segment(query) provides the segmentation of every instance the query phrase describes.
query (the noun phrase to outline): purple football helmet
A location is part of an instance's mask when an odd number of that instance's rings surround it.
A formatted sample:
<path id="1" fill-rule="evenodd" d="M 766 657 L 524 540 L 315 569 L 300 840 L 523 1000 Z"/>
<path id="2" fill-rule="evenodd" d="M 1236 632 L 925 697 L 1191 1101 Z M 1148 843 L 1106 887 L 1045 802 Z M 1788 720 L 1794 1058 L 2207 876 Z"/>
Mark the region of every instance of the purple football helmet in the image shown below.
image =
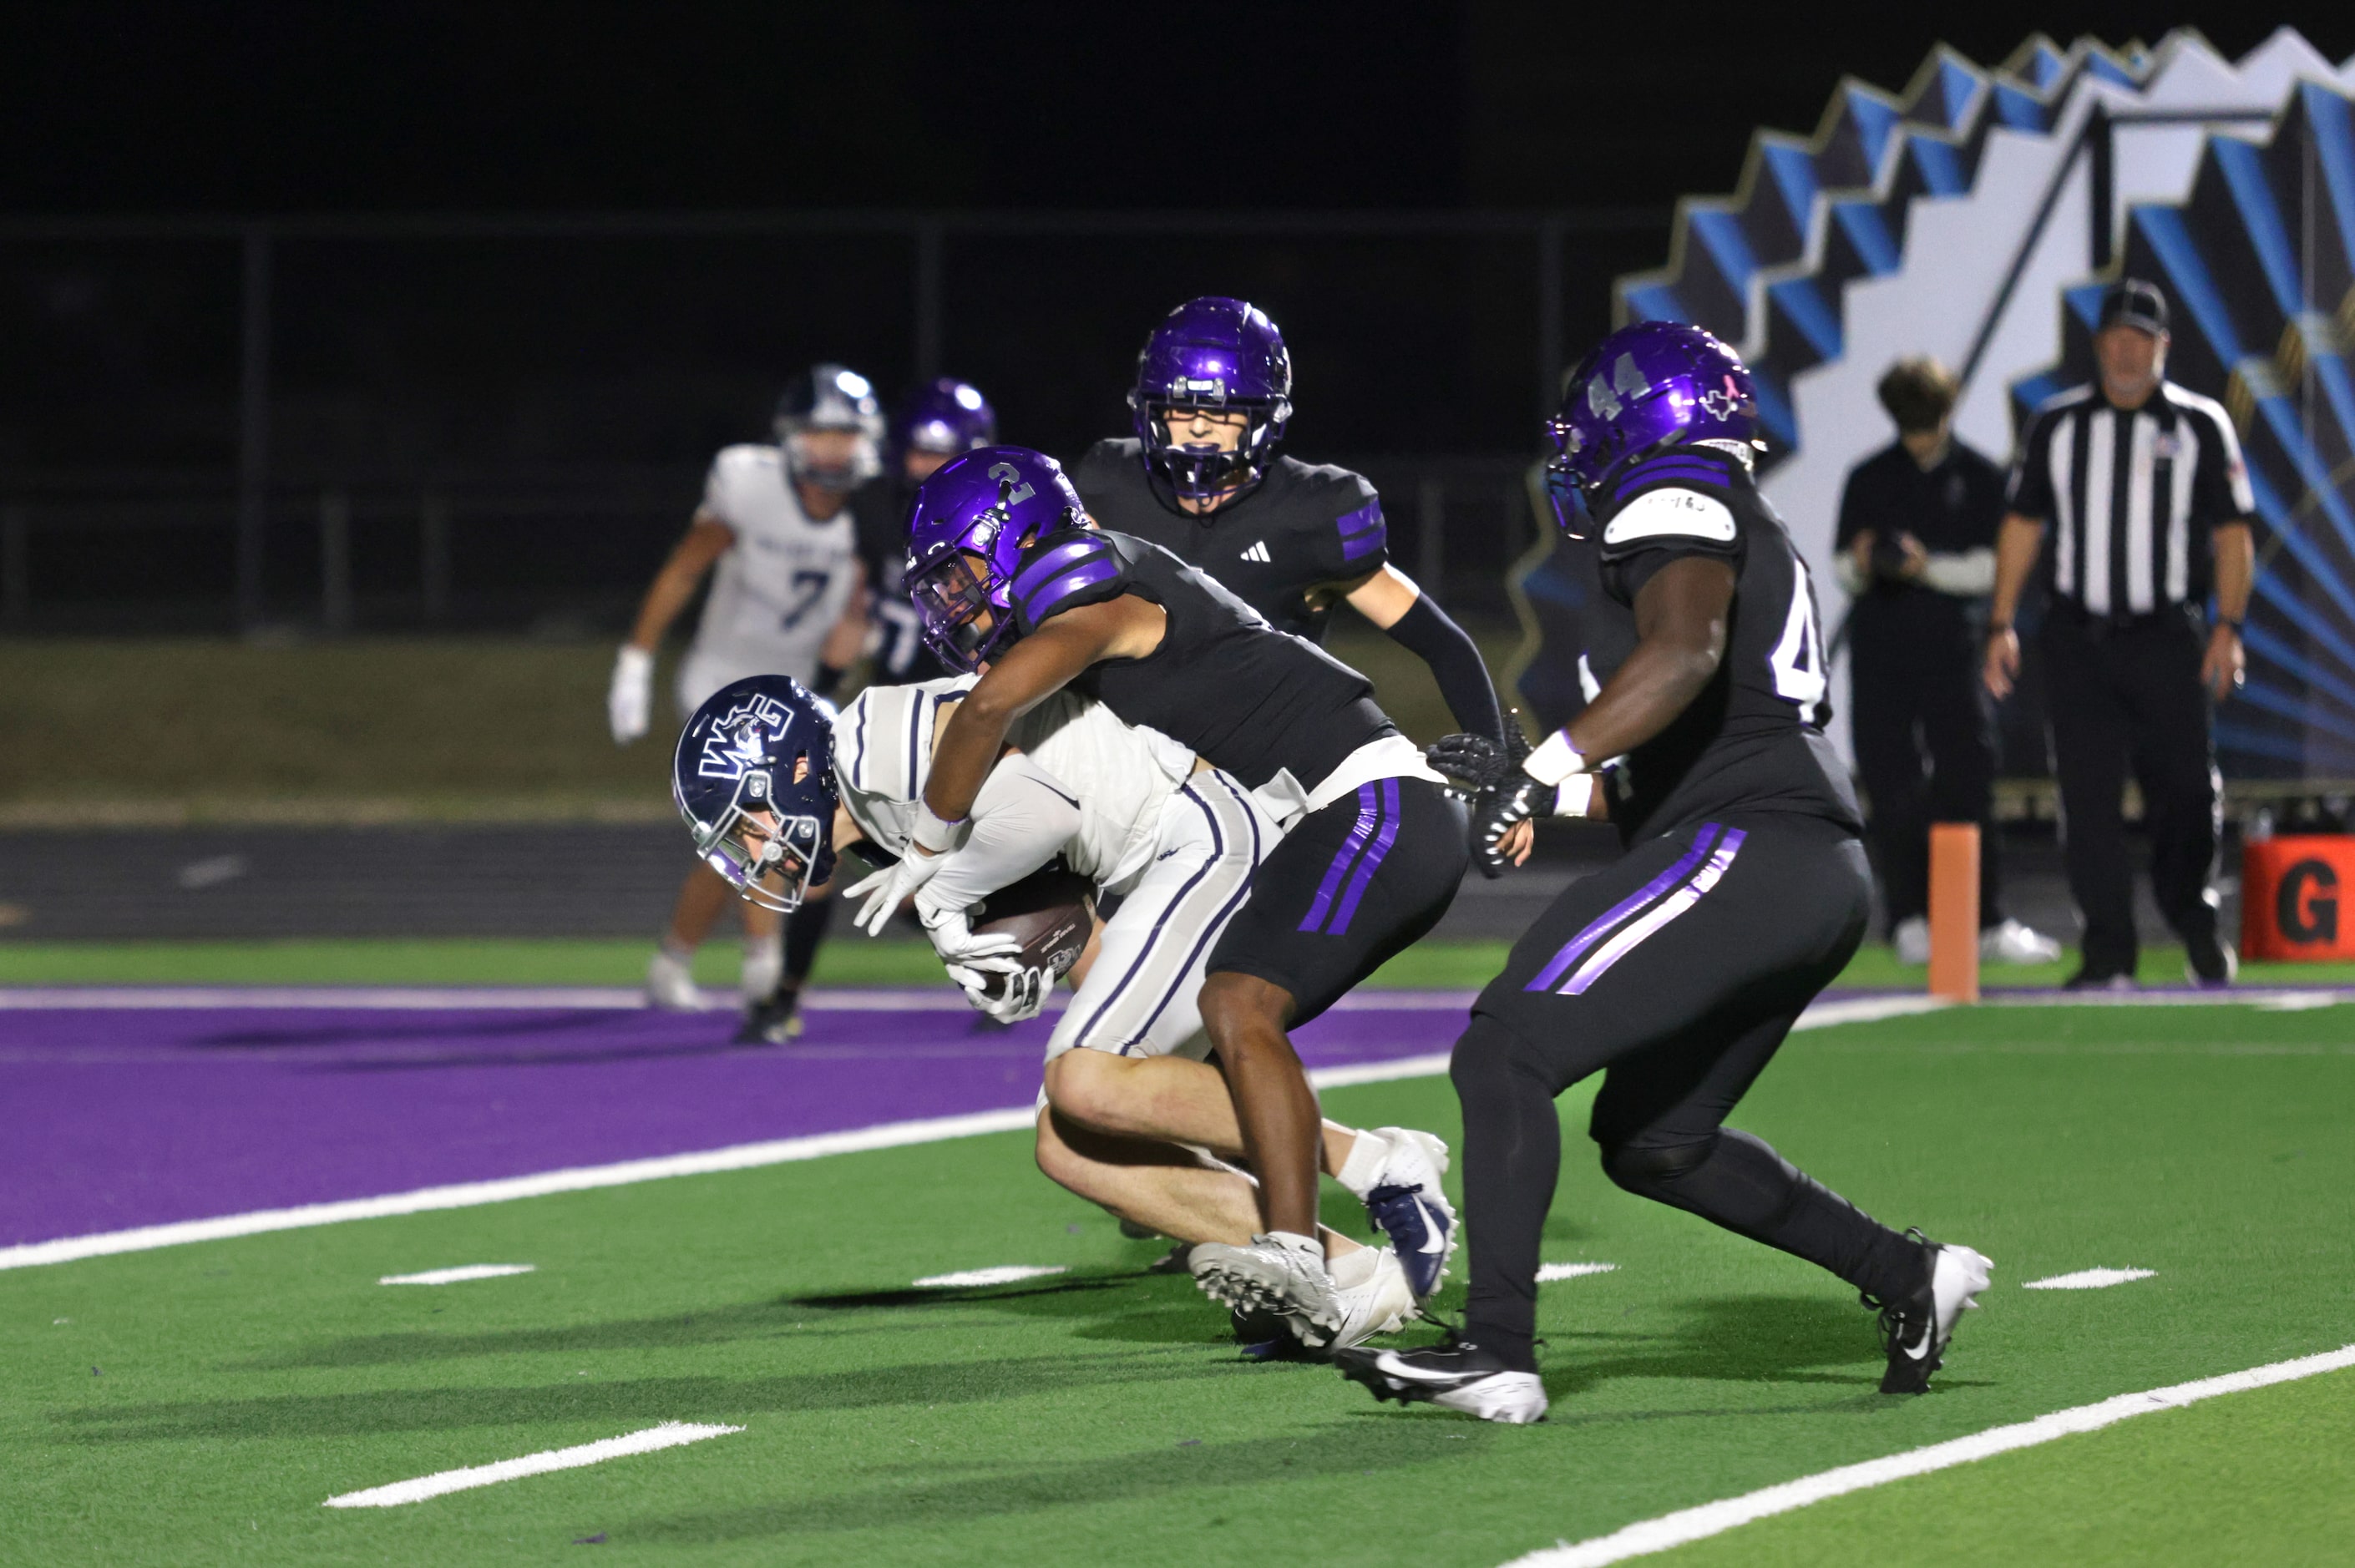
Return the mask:
<path id="1" fill-rule="evenodd" d="M 1616 330 L 1588 355 L 1570 375 L 1561 411 L 1547 425 L 1559 454 L 1548 465 L 1548 486 L 1561 527 L 1573 537 L 1584 536 L 1587 498 L 1628 467 L 1675 445 L 1707 445 L 1747 460 L 1753 450 L 1763 450 L 1753 385 L 1745 366 L 1730 347 L 1700 327 L 1662 321 L 1646 321 Z"/>
<path id="2" fill-rule="evenodd" d="M 1056 460 L 1027 448 L 985 447 L 949 461 L 918 489 L 910 517 L 905 583 L 921 614 L 925 643 L 946 666 L 963 672 L 974 672 L 1014 634 L 1012 583 L 1023 549 L 1037 537 L 1085 518 L 1082 499 Z"/>
<path id="3" fill-rule="evenodd" d="M 1291 411 L 1292 366 L 1279 330 L 1265 313 L 1240 300 L 1206 295 L 1176 307 L 1153 331 L 1139 355 L 1136 382 L 1128 397 L 1147 469 L 1166 480 L 1180 497 L 1200 501 L 1256 483 L 1279 450 Z M 1173 438 L 1166 418 L 1170 410 L 1198 408 L 1242 411 L 1248 419 L 1241 441 L 1233 451 L 1186 444 Z"/>
<path id="4" fill-rule="evenodd" d="M 916 387 L 904 398 L 893 414 L 887 439 L 888 461 L 896 472 L 911 451 L 951 456 L 996 443 L 996 414 L 980 391 L 971 384 L 943 376 Z"/>

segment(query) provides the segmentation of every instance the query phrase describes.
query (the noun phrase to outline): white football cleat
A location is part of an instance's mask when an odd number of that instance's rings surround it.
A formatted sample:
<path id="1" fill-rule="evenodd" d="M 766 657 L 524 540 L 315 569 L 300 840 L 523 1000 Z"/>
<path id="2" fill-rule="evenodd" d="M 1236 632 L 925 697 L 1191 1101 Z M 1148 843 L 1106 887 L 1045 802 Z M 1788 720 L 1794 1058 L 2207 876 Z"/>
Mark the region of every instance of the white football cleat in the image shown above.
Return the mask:
<path id="1" fill-rule="evenodd" d="M 1931 948 L 1929 926 L 1926 917 L 1918 916 L 1898 922 L 1891 932 L 1891 944 L 1899 963 L 1911 966 L 1926 965 L 1930 960 Z"/>
<path id="2" fill-rule="evenodd" d="M 1326 1335 L 1339 1332 L 1344 1317 L 1324 1262 L 1321 1244 L 1312 1239 L 1261 1234 L 1245 1247 L 1207 1242 L 1194 1246 L 1187 1262 L 1200 1289 L 1231 1310 L 1269 1309 L 1288 1317 L 1305 1340 L 1311 1331 Z"/>
<path id="3" fill-rule="evenodd" d="M 2013 965 L 2025 965 L 2058 962 L 2062 953 L 2059 942 L 2013 919 L 2007 919 L 1997 926 L 1984 929 L 1980 935 L 1980 955 L 1983 960 Z"/>
<path id="4" fill-rule="evenodd" d="M 708 1003 L 692 978 L 691 960 L 678 958 L 659 948 L 648 966 L 645 992 L 647 1005 L 661 1011 L 704 1012 Z"/>
<path id="5" fill-rule="evenodd" d="M 1868 1303 L 1880 1306 L 1880 1322 L 1889 1362 L 1880 1390 L 1884 1393 L 1921 1393 L 1928 1392 L 1930 1374 L 1938 1370 L 1962 1312 L 1977 1308 L 1977 1295 L 1989 1287 L 1992 1261 L 1964 1245 L 1928 1243 L 1930 1278 L 1903 1302 Z"/>
<path id="6" fill-rule="evenodd" d="M 1509 1369 L 1500 1359 L 1471 1343 L 1454 1342 L 1426 1349 L 1409 1351 L 1348 1349 L 1334 1357 L 1345 1377 L 1368 1388 L 1379 1401 L 1433 1404 L 1442 1408 L 1503 1424 L 1529 1424 L 1543 1420 L 1549 1405 L 1546 1393 L 1538 1373 Z"/>
<path id="7" fill-rule="evenodd" d="M 1340 1315 L 1339 1327 L 1330 1331 L 1309 1325 L 1298 1318 L 1289 1319 L 1295 1334 L 1308 1348 L 1335 1351 L 1351 1348 L 1374 1336 L 1394 1332 L 1420 1314 L 1416 1298 L 1399 1258 L 1391 1248 L 1384 1247 L 1378 1253 L 1370 1277 L 1356 1287 L 1333 1288 L 1332 1298 Z"/>

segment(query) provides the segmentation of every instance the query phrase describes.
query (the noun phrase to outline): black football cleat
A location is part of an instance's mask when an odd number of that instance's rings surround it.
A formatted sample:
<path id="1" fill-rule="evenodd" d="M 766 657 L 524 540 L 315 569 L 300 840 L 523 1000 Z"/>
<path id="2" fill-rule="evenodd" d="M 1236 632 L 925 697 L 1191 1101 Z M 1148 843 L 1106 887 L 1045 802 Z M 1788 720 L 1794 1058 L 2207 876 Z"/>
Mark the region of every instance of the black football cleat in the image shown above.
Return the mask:
<path id="1" fill-rule="evenodd" d="M 1548 1399 L 1538 1373 L 1510 1368 L 1502 1358 L 1468 1341 L 1453 1341 L 1426 1349 L 1403 1351 L 1355 1348 L 1336 1351 L 1332 1359 L 1346 1378 L 1367 1388 L 1380 1401 L 1429 1404 L 1485 1420 L 1507 1424 L 1531 1424 L 1544 1419 Z"/>
<path id="2" fill-rule="evenodd" d="M 800 1036 L 804 1023 L 798 1013 L 799 990 L 782 989 L 768 998 L 747 1006 L 733 1041 L 739 1044 L 784 1044 Z"/>
<path id="3" fill-rule="evenodd" d="M 1916 1231 L 1908 1233 L 1924 1243 L 1930 1266 L 1924 1282 L 1903 1300 L 1881 1302 L 1865 1296 L 1864 1304 L 1880 1308 L 1880 1330 L 1889 1362 L 1880 1387 L 1883 1394 L 1917 1394 L 1928 1392 L 1931 1374 L 1939 1369 L 1961 1313 L 1977 1308 L 1977 1295 L 1988 1287 L 1992 1261 L 1964 1245 L 1930 1243 Z"/>

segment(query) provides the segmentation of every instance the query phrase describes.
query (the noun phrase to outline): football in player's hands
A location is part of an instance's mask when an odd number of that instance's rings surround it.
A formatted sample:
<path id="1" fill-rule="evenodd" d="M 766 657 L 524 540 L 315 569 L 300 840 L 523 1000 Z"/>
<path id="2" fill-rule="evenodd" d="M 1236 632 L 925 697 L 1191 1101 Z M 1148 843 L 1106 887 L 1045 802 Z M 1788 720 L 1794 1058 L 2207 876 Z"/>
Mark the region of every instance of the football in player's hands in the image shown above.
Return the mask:
<path id="1" fill-rule="evenodd" d="M 1007 969 L 1045 971 L 1049 987 L 1075 965 L 1092 933 L 1092 883 L 1057 861 L 995 893 L 968 912 L 975 937 L 1007 937 L 1018 943 Z M 985 990 L 992 996 L 1004 994 L 1007 983 L 1004 972 L 994 972 Z M 998 969 L 995 963 L 974 966 L 987 972 Z"/>

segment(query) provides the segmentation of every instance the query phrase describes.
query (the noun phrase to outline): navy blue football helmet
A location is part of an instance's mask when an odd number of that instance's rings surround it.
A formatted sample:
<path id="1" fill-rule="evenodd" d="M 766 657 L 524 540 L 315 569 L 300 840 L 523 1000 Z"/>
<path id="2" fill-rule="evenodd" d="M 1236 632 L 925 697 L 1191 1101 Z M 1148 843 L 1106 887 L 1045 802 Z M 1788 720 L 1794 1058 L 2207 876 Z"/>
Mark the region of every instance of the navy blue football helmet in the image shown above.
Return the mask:
<path id="1" fill-rule="evenodd" d="M 779 398 L 773 425 L 791 478 L 828 491 L 847 492 L 881 472 L 880 445 L 886 426 L 879 402 L 868 379 L 840 364 L 820 363 L 793 379 Z M 858 438 L 847 463 L 819 463 L 810 451 L 804 435 L 819 430 L 847 430 Z"/>
<path id="2" fill-rule="evenodd" d="M 783 913 L 800 906 L 811 887 L 829 880 L 835 861 L 831 840 L 837 794 L 832 774 L 831 710 L 790 677 L 762 674 L 730 683 L 700 705 L 684 729 L 673 759 L 674 799 L 689 828 L 697 854 L 751 903 Z"/>

